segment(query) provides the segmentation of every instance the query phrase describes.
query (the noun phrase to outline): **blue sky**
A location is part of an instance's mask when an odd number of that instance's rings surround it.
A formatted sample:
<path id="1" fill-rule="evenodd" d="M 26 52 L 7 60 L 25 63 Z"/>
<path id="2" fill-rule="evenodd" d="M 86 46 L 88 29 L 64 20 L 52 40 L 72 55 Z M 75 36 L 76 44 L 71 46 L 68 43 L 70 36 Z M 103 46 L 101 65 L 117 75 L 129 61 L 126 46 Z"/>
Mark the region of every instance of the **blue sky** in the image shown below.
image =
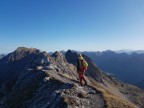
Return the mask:
<path id="1" fill-rule="evenodd" d="M 84 51 L 95 51 L 99 50 L 100 51 L 109 49 L 113 50 L 128 49 L 144 49 L 144 0 L 0 0 L 0 53 L 6 53 L 10 52 L 14 50 L 19 46 L 32 47 L 47 51 L 66 50 L 70 49 Z"/>

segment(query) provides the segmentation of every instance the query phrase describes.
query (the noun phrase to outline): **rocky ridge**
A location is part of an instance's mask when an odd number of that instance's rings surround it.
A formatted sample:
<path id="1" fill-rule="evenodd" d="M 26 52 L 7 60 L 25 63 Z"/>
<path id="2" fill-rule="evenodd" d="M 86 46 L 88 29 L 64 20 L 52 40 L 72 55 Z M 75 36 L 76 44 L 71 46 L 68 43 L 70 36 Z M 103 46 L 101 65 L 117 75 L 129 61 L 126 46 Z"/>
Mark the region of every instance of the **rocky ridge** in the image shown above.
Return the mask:
<path id="1" fill-rule="evenodd" d="M 79 86 L 78 77 L 76 70 L 76 65 L 77 53 L 73 52 L 70 49 L 64 56 L 61 52 L 56 52 L 50 56 L 47 52 L 42 52 L 38 49 L 19 47 L 17 50 L 4 57 L 0 62 L 0 85 L 1 83 L 0 90 L 0 107 L 3 108 L 62 108 L 104 108 L 108 107 L 109 108 L 113 107 L 124 108 L 133 108 L 144 107 L 144 91 L 134 86 L 123 83 L 116 80 L 116 79 L 101 72 L 93 62 L 91 59 L 84 55 L 83 55 L 89 64 L 88 70 L 86 73 L 88 84 L 89 85 Z"/>

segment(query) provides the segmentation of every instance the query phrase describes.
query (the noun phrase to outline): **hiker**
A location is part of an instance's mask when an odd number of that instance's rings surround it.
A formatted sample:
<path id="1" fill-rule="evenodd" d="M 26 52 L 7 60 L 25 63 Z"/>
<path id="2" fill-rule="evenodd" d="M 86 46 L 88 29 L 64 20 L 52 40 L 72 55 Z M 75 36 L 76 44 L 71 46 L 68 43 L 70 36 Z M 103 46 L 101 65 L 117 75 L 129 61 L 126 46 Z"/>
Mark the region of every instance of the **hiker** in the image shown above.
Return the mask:
<path id="1" fill-rule="evenodd" d="M 84 58 L 83 58 L 81 54 L 79 54 L 78 57 L 77 70 L 77 71 L 79 75 L 80 85 L 82 86 L 83 85 L 82 82 L 83 80 L 85 83 L 86 86 L 87 84 L 87 82 L 84 76 L 85 71 L 87 70 L 88 64 Z"/>

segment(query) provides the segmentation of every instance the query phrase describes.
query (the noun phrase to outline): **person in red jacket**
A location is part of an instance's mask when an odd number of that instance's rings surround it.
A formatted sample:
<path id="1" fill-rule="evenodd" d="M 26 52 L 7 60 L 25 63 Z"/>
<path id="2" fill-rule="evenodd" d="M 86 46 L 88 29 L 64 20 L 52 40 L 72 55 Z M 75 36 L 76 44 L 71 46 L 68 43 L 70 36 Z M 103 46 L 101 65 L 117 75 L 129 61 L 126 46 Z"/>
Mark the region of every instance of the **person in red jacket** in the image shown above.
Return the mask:
<path id="1" fill-rule="evenodd" d="M 77 67 L 77 71 L 79 75 L 80 85 L 82 86 L 83 85 L 82 82 L 83 80 L 85 83 L 86 86 L 87 84 L 87 82 L 85 78 L 84 74 L 87 69 L 88 64 L 87 63 L 84 58 L 83 58 L 81 54 L 78 55 Z M 85 66 L 85 64 L 86 64 L 86 65 Z"/>

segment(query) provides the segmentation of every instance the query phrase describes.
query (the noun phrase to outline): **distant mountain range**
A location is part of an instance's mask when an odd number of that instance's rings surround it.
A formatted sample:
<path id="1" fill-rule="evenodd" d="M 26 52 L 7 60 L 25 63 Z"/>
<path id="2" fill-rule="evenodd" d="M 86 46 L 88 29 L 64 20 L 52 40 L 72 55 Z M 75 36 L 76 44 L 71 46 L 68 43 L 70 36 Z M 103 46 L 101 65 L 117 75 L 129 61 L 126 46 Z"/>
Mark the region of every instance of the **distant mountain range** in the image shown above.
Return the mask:
<path id="1" fill-rule="evenodd" d="M 127 49 L 123 49 L 121 50 L 113 50 L 115 51 L 111 50 L 99 51 L 80 51 L 70 50 L 72 51 L 80 53 L 84 52 L 97 53 L 101 53 L 109 51 L 112 51 L 116 53 L 125 53 L 130 54 L 135 53 L 140 54 L 144 54 L 144 50 L 135 50 Z M 59 51 L 62 53 L 66 53 L 66 51 L 62 50 L 63 51 Z M 47 52 L 50 54 L 55 53 L 53 52 Z"/>
<path id="2" fill-rule="evenodd" d="M 140 83 L 144 80 L 144 53 L 140 53 L 134 52 L 130 54 L 126 53 L 117 53 L 113 51 L 109 50 L 101 52 L 83 52 L 83 54 L 85 54 L 90 57 L 101 70 L 105 72 L 114 74 L 115 76 L 123 81 L 134 84 L 140 87 L 144 87 L 144 86 L 140 85 L 144 83 Z M 140 52 L 142 52 L 141 50 Z"/>
<path id="3" fill-rule="evenodd" d="M 140 54 L 144 53 L 144 50 L 135 50 L 126 49 L 122 50 L 115 51 L 113 52 L 121 53 L 125 53 L 129 54 L 136 53 Z"/>

